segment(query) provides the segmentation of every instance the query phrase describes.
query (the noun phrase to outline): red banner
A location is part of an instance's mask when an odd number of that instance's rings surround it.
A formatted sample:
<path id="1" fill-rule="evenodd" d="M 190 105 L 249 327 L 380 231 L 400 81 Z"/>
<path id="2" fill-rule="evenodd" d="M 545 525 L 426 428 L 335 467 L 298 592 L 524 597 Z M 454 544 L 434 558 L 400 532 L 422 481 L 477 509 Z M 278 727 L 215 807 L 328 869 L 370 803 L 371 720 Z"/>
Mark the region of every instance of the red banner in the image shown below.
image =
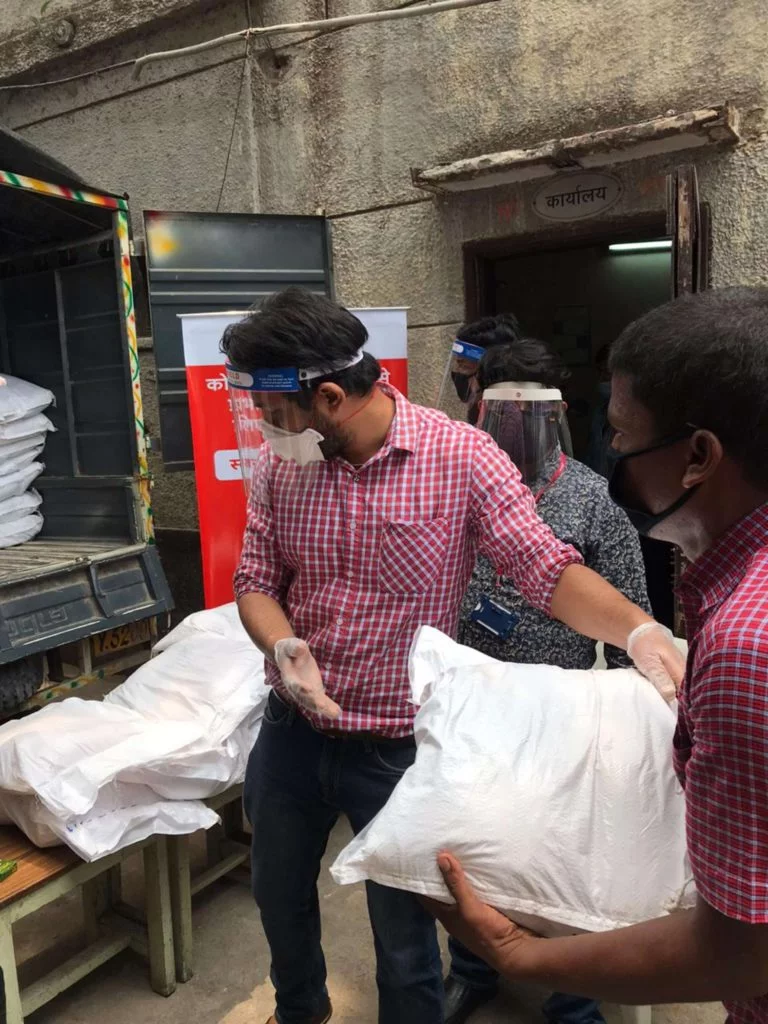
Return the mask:
<path id="1" fill-rule="evenodd" d="M 233 601 L 232 578 L 240 556 L 246 513 L 246 503 L 228 391 L 224 371 L 224 360 L 219 344 L 224 328 L 246 316 L 244 312 L 181 315 L 188 389 L 200 526 L 204 589 L 206 607 L 214 607 Z M 370 338 L 365 348 L 378 359 L 388 380 L 403 394 L 407 394 L 408 380 L 406 311 L 402 309 L 363 309 L 351 311 L 365 324 Z"/>

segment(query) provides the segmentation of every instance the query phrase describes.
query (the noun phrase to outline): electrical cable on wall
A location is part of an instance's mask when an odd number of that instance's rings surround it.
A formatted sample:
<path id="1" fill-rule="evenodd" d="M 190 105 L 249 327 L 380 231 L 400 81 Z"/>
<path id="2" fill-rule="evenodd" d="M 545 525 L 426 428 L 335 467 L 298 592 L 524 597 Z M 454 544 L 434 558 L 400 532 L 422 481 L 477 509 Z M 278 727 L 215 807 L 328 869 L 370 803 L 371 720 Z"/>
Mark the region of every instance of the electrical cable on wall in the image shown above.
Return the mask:
<path id="1" fill-rule="evenodd" d="M 236 101 L 233 116 L 233 120 L 223 173 L 222 181 L 216 205 L 215 212 L 219 213 L 224 191 L 236 132 L 239 109 L 248 65 L 250 43 L 251 35 L 245 35 L 245 48 L 242 60 L 242 65 Z M 250 0 L 245 0 L 245 10 L 248 29 L 252 27 Z"/>
<path id="2" fill-rule="evenodd" d="M 408 4 L 385 10 L 305 22 L 256 27 L 250 26 L 245 29 L 196 44 L 167 51 L 147 54 L 141 57 L 122 61 L 62 78 L 38 82 L 0 85 L 0 91 L 29 90 L 66 84 L 108 72 L 132 66 L 136 76 L 147 63 L 190 55 L 243 39 L 247 40 L 252 36 L 263 37 L 271 49 L 270 36 L 317 30 L 311 35 L 290 45 L 311 41 L 327 33 L 361 24 L 367 24 L 420 16 L 499 2 L 501 0 L 436 0 L 436 2 Z"/>

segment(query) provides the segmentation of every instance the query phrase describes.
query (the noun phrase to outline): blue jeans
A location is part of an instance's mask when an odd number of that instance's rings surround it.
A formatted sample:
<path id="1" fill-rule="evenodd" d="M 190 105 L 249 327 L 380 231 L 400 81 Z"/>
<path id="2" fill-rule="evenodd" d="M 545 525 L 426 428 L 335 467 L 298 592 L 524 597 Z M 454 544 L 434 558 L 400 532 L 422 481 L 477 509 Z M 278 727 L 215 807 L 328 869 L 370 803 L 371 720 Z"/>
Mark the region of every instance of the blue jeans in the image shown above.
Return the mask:
<path id="1" fill-rule="evenodd" d="M 415 760 L 415 745 L 411 740 L 392 743 L 322 736 L 273 691 L 247 770 L 244 795 L 245 809 L 253 829 L 252 869 L 254 893 L 270 948 L 279 1024 L 302 1024 L 327 1012 L 326 966 L 321 946 L 321 925 L 316 882 L 329 835 L 341 812 L 347 816 L 356 834 L 382 809 L 403 773 Z M 443 1024 L 443 983 L 435 922 L 412 894 L 368 882 L 367 899 L 376 953 L 380 1024 Z"/>
<path id="2" fill-rule="evenodd" d="M 448 940 L 451 959 L 450 974 L 459 981 L 473 988 L 495 993 L 498 982 L 498 973 L 454 938 Z M 551 1024 L 605 1024 L 604 1018 L 599 1010 L 598 1003 L 588 998 L 555 993 L 544 1003 L 542 1010 L 545 1020 Z"/>

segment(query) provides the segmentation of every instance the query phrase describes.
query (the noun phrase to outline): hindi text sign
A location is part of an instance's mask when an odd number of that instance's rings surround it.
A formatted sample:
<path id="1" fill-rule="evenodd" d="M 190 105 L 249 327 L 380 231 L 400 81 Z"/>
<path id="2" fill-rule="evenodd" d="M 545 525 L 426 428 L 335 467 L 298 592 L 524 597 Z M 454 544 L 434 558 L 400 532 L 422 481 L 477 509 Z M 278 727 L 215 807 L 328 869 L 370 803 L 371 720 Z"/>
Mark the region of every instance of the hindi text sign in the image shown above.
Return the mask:
<path id="1" fill-rule="evenodd" d="M 622 182 L 612 175 L 594 172 L 562 175 L 545 183 L 537 192 L 533 201 L 533 208 L 536 214 L 545 219 L 555 221 L 571 221 L 589 218 L 610 209 L 621 197 L 623 190 Z"/>

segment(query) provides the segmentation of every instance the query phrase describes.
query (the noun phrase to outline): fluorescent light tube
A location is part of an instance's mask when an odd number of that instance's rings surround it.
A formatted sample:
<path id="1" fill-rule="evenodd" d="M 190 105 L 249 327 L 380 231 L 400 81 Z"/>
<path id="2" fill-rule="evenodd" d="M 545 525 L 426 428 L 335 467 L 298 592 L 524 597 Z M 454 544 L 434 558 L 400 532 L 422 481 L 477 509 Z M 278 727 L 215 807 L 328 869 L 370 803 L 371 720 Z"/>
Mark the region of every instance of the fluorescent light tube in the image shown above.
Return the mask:
<path id="1" fill-rule="evenodd" d="M 608 247 L 610 252 L 635 253 L 651 251 L 670 251 L 672 248 L 672 240 L 655 240 L 653 241 L 645 241 L 618 243 L 610 244 Z"/>

